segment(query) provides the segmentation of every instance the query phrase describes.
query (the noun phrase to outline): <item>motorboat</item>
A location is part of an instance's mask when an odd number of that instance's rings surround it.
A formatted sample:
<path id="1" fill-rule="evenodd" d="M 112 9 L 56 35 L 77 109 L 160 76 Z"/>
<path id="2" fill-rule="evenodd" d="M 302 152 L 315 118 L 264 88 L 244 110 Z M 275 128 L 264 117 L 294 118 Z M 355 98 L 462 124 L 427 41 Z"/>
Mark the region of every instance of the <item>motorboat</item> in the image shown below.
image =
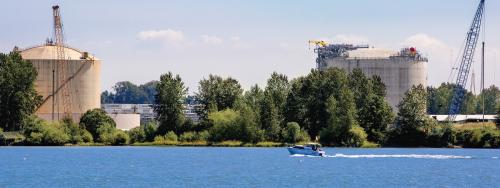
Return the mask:
<path id="1" fill-rule="evenodd" d="M 322 150 L 320 144 L 312 143 L 308 144 L 302 145 L 297 145 L 290 147 L 287 148 L 291 155 L 300 154 L 304 155 L 319 156 L 325 156 L 325 151 Z"/>

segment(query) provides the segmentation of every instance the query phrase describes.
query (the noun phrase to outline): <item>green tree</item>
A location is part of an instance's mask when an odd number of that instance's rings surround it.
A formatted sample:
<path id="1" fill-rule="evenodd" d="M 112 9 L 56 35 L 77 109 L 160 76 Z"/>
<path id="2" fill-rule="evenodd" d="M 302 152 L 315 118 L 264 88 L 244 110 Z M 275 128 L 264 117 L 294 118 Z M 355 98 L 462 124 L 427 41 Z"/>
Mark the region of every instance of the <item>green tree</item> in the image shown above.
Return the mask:
<path id="1" fill-rule="evenodd" d="M 305 130 L 301 129 L 301 128 L 298 123 L 294 122 L 289 122 L 283 132 L 283 134 L 284 142 L 291 143 L 295 143 L 308 141 L 310 140 L 309 136 Z"/>
<path id="2" fill-rule="evenodd" d="M 384 97 L 387 95 L 386 86 L 383 82 L 380 76 L 376 75 L 373 75 L 371 79 L 372 80 L 373 88 L 373 92 L 374 94 L 379 96 Z"/>
<path id="3" fill-rule="evenodd" d="M 285 105 L 284 112 L 285 121 L 290 122 L 296 122 L 300 125 L 304 126 L 305 125 L 309 125 L 308 120 L 306 116 L 307 108 L 306 103 L 307 99 L 306 94 L 303 90 L 306 88 L 302 86 L 305 81 L 306 77 L 300 77 L 295 79 L 290 82 L 290 92 L 288 93 L 287 100 Z"/>
<path id="4" fill-rule="evenodd" d="M 349 76 L 349 88 L 353 93 L 357 111 L 357 120 L 359 124 L 368 134 L 368 140 L 380 143 L 385 142 L 385 135 L 387 126 L 392 123 L 394 119 L 394 115 L 390 106 L 385 100 L 385 85 L 378 76 L 374 76 L 371 78 L 367 78 L 360 69 L 356 68 L 351 73 Z"/>
<path id="5" fill-rule="evenodd" d="M 97 131 L 98 137 L 98 141 L 106 145 L 125 145 L 129 143 L 130 139 L 129 135 L 123 131 L 115 128 L 115 127 L 110 124 L 106 123 L 98 128 Z"/>
<path id="6" fill-rule="evenodd" d="M 320 135 L 320 142 L 326 145 L 343 146 L 349 146 L 358 147 L 362 145 L 366 139 L 366 134 L 361 127 L 359 127 L 357 120 L 357 114 L 353 94 L 347 87 L 343 87 L 338 93 L 338 97 L 337 98 L 333 95 L 328 98 L 326 106 L 327 109 L 328 125 L 321 130 Z"/>
<path id="7" fill-rule="evenodd" d="M 150 104 L 154 104 L 155 100 L 155 96 L 157 93 L 157 92 L 156 88 L 159 82 L 160 81 L 153 80 L 155 81 L 151 81 L 139 86 L 139 88 L 145 95 L 145 101 L 142 103 Z"/>
<path id="8" fill-rule="evenodd" d="M 206 120 L 210 112 L 222 111 L 229 108 L 233 108 L 237 101 L 242 95 L 243 91 L 238 81 L 230 77 L 225 79 L 219 76 L 213 75 L 209 75 L 209 79 L 204 79 L 199 82 L 198 93 L 195 93 L 195 97 L 202 107 L 197 110 L 198 115 L 200 116 L 201 120 Z"/>
<path id="9" fill-rule="evenodd" d="M 358 109 L 362 108 L 366 100 L 366 97 L 372 94 L 373 92 L 372 81 L 364 75 L 360 68 L 356 68 L 352 70 L 352 71 L 349 75 L 349 87 L 354 95 L 354 99 L 356 104 L 356 108 Z M 384 92 L 382 91 L 378 91 L 382 93 Z"/>
<path id="10" fill-rule="evenodd" d="M 104 91 L 103 93 L 102 91 L 100 98 L 101 96 L 101 104 L 107 104 L 114 103 L 114 97 L 115 97 L 114 93 L 108 91 Z"/>
<path id="11" fill-rule="evenodd" d="M 42 101 L 42 96 L 37 94 L 34 83 L 37 76 L 37 72 L 31 63 L 24 60 L 18 52 L 12 52 L 9 54 L 4 54 L 0 53 L 0 127 L 6 131 L 14 131 L 21 130 L 23 120 L 33 114 Z"/>
<path id="12" fill-rule="evenodd" d="M 498 107 L 497 110 L 496 123 L 497 129 L 500 129 L 500 107 Z"/>
<path id="13" fill-rule="evenodd" d="M 183 104 L 187 93 L 187 89 L 184 84 L 179 75 L 173 75 L 170 71 L 166 74 L 161 75 L 160 80 L 156 87 L 157 93 L 155 97 L 155 103 L 153 106 L 154 111 L 157 115 L 156 119 L 158 120 L 159 124 L 157 131 L 157 135 L 165 135 L 167 132 L 172 131 L 176 132 L 176 134 L 180 134 L 181 127 L 184 123 L 185 119 L 183 111 Z"/>
<path id="14" fill-rule="evenodd" d="M 147 99 L 146 93 L 143 91 L 136 85 L 128 81 L 125 81 L 121 82 L 117 82 L 113 88 L 115 90 L 114 99 L 114 103 L 124 104 L 128 103 L 135 104 L 144 104 Z"/>
<path id="15" fill-rule="evenodd" d="M 287 76 L 273 72 L 270 78 L 268 79 L 266 88 L 264 92 L 264 98 L 261 104 L 261 116 L 262 128 L 265 130 L 267 139 L 274 141 L 280 141 L 281 132 L 284 125 L 284 111 L 288 93 L 290 88 Z"/>
<path id="16" fill-rule="evenodd" d="M 240 140 L 244 142 L 252 143 L 256 143 L 262 140 L 263 140 L 263 138 L 264 132 L 261 130 L 259 122 L 258 115 L 251 106 L 247 105 L 243 103 L 243 104 L 237 106 L 236 109 L 237 109 L 239 113 L 239 117 L 237 119 L 237 124 L 239 125 L 239 129 L 240 135 L 238 140 Z"/>
<path id="17" fill-rule="evenodd" d="M 428 114 L 448 114 L 449 108 L 454 92 L 455 84 L 447 83 L 443 83 L 437 88 L 431 87 L 427 87 L 427 110 Z M 477 100 L 475 96 L 469 91 L 463 90 L 464 94 L 464 98 L 461 105 L 460 104 L 460 109 L 459 114 L 471 114 L 475 113 Z"/>
<path id="18" fill-rule="evenodd" d="M 348 87 L 348 77 L 345 71 L 335 68 L 324 71 L 313 71 L 308 75 L 303 84 L 302 92 L 306 97 L 306 116 L 308 125 L 304 126 L 308 129 L 311 138 L 315 138 L 318 134 L 320 130 L 331 125 L 330 118 L 330 112 L 327 111 L 328 107 L 327 105 L 329 99 L 332 95 L 339 102 L 343 104 L 339 104 L 340 108 L 350 108 L 350 106 L 343 106 L 346 105 L 355 105 L 353 97 L 352 93 Z M 341 98 L 344 98 L 348 101 L 341 101 Z M 355 114 L 356 110 L 353 106 Z M 346 96 L 340 96 L 342 95 L 348 95 Z M 356 113 L 355 115 L 352 117 L 356 117 Z"/>
<path id="19" fill-rule="evenodd" d="M 63 145 L 70 142 L 71 140 L 70 136 L 67 134 L 64 126 L 58 122 L 49 122 L 45 121 L 33 116 L 25 118 L 24 122 L 25 126 L 23 132 L 26 138 L 26 144 L 31 145 Z"/>
<path id="20" fill-rule="evenodd" d="M 366 98 L 362 108 L 359 109 L 360 118 L 357 119 L 362 127 L 363 127 L 367 134 L 367 139 L 370 141 L 382 144 L 386 141 L 387 130 L 389 125 L 393 124 L 394 120 L 394 114 L 391 107 L 387 102 L 384 97 L 377 95 L 369 94 Z"/>
<path id="21" fill-rule="evenodd" d="M 71 143 L 75 144 L 83 142 L 92 142 L 93 140 L 93 138 L 91 134 L 87 130 L 83 129 L 76 123 L 70 118 L 64 118 L 64 119 L 60 121 L 60 123 L 65 131 L 68 136 L 69 134 Z"/>
<path id="22" fill-rule="evenodd" d="M 481 113 L 482 113 L 483 107 L 483 103 L 482 101 L 484 97 L 484 108 L 485 114 L 495 114 L 497 105 L 498 100 L 499 102 L 500 90 L 494 85 L 493 85 L 488 88 L 484 89 L 484 91 L 478 96 L 476 108 L 476 113 L 480 114 Z"/>
<path id="23" fill-rule="evenodd" d="M 94 139 L 98 139 L 99 137 L 98 129 L 102 126 L 107 125 L 113 128 L 116 128 L 116 124 L 113 119 L 109 116 L 108 116 L 104 110 L 96 108 L 96 109 L 89 110 L 84 113 L 80 120 L 80 126 L 84 129 L 91 133 Z"/>
<path id="24" fill-rule="evenodd" d="M 260 116 L 261 112 L 261 105 L 264 99 L 264 91 L 257 85 L 255 85 L 251 87 L 250 90 L 246 91 L 243 97 L 243 102 L 250 108 L 255 112 L 255 118 L 258 125 L 261 125 L 261 120 Z"/>
<path id="25" fill-rule="evenodd" d="M 427 100 L 426 91 L 422 85 L 412 86 L 410 90 L 406 92 L 404 97 L 398 105 L 399 110 L 396 119 L 396 123 L 394 128 L 391 133 L 390 143 L 394 145 L 409 146 L 421 146 L 425 144 L 426 139 L 432 128 L 435 124 L 435 121 L 427 116 L 426 111 L 426 102 Z"/>
<path id="26" fill-rule="evenodd" d="M 130 143 L 143 142 L 145 142 L 145 134 L 144 130 L 142 126 L 138 127 L 135 127 L 129 130 L 128 132 L 130 139 Z"/>
<path id="27" fill-rule="evenodd" d="M 238 120 L 240 115 L 238 112 L 231 109 L 226 109 L 226 110 L 215 112 L 213 112 L 208 115 L 208 119 L 212 122 L 213 126 L 209 130 L 210 136 L 209 140 L 218 142 L 228 140 L 239 140 L 240 137 L 239 132 Z"/>

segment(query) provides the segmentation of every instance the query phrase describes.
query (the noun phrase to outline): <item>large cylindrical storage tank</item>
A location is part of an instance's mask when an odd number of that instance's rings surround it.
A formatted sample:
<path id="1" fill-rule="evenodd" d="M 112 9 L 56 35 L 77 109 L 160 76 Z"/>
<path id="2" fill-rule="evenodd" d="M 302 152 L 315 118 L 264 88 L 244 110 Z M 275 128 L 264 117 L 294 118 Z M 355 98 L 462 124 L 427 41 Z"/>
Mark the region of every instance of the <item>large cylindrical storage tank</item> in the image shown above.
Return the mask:
<path id="1" fill-rule="evenodd" d="M 323 58 L 318 58 L 318 67 L 321 71 L 329 68 L 336 67 L 350 72 L 357 67 L 369 76 L 376 75 L 380 76 L 382 81 L 385 83 L 387 91 L 386 99 L 395 111 L 397 110 L 397 106 L 408 90 L 414 85 L 422 84 L 425 88 L 427 85 L 427 59 L 420 56 L 414 48 L 410 48 L 404 49 L 399 52 L 389 50 L 373 48 L 355 48 L 347 50 L 340 56 L 323 56 Z"/>
<path id="2" fill-rule="evenodd" d="M 100 77 L 101 61 L 88 53 L 69 47 L 65 47 L 64 51 L 66 67 L 65 67 L 67 86 L 69 101 L 68 105 L 71 110 L 71 115 L 74 121 L 78 122 L 80 117 L 89 109 L 100 108 L 100 94 L 101 90 L 100 83 Z M 61 86 L 58 75 L 61 71 L 57 69 L 57 59 L 56 46 L 48 44 L 25 49 L 20 52 L 23 59 L 30 61 L 36 69 L 38 73 L 37 79 L 35 83 L 36 91 L 43 96 L 43 103 L 36 112 L 36 115 L 43 119 L 50 120 L 58 120 L 64 118 L 64 110 Z M 55 91 L 55 97 L 52 97 L 53 91 Z"/>

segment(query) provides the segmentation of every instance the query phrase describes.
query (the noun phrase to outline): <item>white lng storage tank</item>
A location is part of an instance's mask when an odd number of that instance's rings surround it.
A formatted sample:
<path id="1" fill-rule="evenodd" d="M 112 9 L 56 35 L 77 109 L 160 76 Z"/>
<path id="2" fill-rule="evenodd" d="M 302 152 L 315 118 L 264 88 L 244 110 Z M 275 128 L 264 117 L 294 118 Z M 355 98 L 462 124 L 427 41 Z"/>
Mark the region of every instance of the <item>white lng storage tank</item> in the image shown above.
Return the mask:
<path id="1" fill-rule="evenodd" d="M 66 69 L 68 89 L 71 113 L 70 114 L 74 121 L 78 122 L 80 117 L 88 110 L 96 108 L 100 108 L 100 94 L 101 90 L 100 81 L 101 61 L 88 53 L 69 47 L 65 47 L 64 52 L 67 64 Z M 25 49 L 20 51 L 22 58 L 32 63 L 38 73 L 37 79 L 35 83 L 36 91 L 43 96 L 43 103 L 36 112 L 36 115 L 43 119 L 50 120 L 58 120 L 64 118 L 62 96 L 62 92 L 58 91 L 61 86 L 58 80 L 56 61 L 57 63 L 56 47 L 50 43 Z M 55 96 L 52 96 L 54 90 Z"/>
<path id="2" fill-rule="evenodd" d="M 414 48 L 405 48 L 399 51 L 371 48 L 367 46 L 357 46 L 349 44 L 331 44 L 316 48 L 316 53 L 318 53 L 317 66 L 318 70 L 325 70 L 334 67 L 340 68 L 350 72 L 356 68 L 360 68 L 363 72 L 369 76 L 376 75 L 380 76 L 382 80 L 385 84 L 387 89 L 387 94 L 386 98 L 394 110 L 397 110 L 397 105 L 403 97 L 406 91 L 414 85 L 422 84 L 425 88 L 427 84 L 427 58 L 422 57 L 420 53 Z"/>

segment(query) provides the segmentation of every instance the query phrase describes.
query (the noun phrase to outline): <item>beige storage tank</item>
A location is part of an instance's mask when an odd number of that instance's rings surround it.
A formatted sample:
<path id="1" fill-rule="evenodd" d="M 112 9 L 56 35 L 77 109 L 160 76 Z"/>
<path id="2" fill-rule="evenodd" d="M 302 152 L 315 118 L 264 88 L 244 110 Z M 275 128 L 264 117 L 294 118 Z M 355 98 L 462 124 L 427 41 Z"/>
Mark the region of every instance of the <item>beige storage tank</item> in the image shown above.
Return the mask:
<path id="1" fill-rule="evenodd" d="M 141 126 L 140 125 L 140 114 L 136 113 L 123 114 L 117 113 L 108 113 L 107 115 L 109 116 L 115 121 L 117 130 L 118 129 L 125 130 L 129 130 L 133 128 Z"/>
<path id="2" fill-rule="evenodd" d="M 94 57 L 87 52 L 83 52 L 74 48 L 69 47 L 65 47 L 64 50 L 67 65 L 66 70 L 67 79 L 70 79 L 68 87 L 69 99 L 71 114 L 74 121 L 78 122 L 80 117 L 89 109 L 100 108 L 100 94 L 101 90 L 100 83 L 100 76 L 101 62 L 98 58 Z M 35 83 L 36 91 L 43 96 L 43 103 L 36 112 L 36 115 L 43 119 L 50 120 L 56 120 L 64 118 L 64 109 L 62 99 L 62 91 L 57 89 L 61 87 L 58 79 L 56 61 L 56 46 L 50 44 L 46 44 L 25 49 L 20 52 L 23 59 L 30 61 L 34 66 L 38 73 L 37 79 Z M 56 91 L 55 98 L 52 97 L 53 89 Z"/>
<path id="3" fill-rule="evenodd" d="M 376 75 L 380 76 L 386 86 L 387 92 L 386 98 L 394 110 L 397 110 L 397 105 L 403 97 L 406 91 L 414 85 L 422 84 L 425 88 L 427 84 L 427 64 L 428 60 L 420 55 L 415 48 L 405 48 L 398 52 L 396 51 L 374 48 L 370 48 L 367 46 L 356 46 L 348 44 L 333 44 L 318 48 L 314 51 L 318 52 L 317 65 L 319 70 L 323 70 L 334 67 L 343 69 L 350 72 L 355 68 L 360 68 L 363 72 L 369 76 Z"/>

